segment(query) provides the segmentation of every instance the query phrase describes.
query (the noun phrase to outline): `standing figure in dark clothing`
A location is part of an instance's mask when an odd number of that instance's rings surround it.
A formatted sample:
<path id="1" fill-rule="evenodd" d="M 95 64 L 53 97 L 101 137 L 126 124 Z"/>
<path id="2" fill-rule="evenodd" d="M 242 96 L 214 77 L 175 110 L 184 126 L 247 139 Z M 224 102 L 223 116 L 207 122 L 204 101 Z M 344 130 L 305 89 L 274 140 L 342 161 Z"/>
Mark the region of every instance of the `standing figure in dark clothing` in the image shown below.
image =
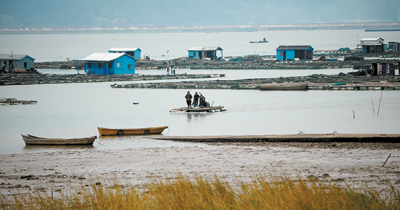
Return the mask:
<path id="1" fill-rule="evenodd" d="M 194 96 L 193 103 L 193 107 L 197 107 L 199 98 L 199 96 L 197 92 L 196 91 Z"/>
<path id="2" fill-rule="evenodd" d="M 188 91 L 185 97 L 188 108 L 189 110 L 191 108 L 191 104 L 192 94 L 191 96 L 190 91 Z"/>
<path id="3" fill-rule="evenodd" d="M 206 105 L 205 97 L 201 94 L 199 98 L 200 99 L 200 103 L 199 106 L 201 107 L 205 107 Z"/>

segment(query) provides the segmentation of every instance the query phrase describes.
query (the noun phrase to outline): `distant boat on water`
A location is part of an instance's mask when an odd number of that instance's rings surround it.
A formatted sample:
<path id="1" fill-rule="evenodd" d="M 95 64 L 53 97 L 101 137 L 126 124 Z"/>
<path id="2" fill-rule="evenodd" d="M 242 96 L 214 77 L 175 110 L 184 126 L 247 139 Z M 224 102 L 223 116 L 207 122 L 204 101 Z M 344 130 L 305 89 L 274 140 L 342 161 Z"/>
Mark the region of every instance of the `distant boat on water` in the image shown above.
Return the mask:
<path id="1" fill-rule="evenodd" d="M 259 41 L 250 41 L 250 43 L 267 43 L 269 42 L 265 39 L 267 38 L 263 38 L 263 40 Z"/>

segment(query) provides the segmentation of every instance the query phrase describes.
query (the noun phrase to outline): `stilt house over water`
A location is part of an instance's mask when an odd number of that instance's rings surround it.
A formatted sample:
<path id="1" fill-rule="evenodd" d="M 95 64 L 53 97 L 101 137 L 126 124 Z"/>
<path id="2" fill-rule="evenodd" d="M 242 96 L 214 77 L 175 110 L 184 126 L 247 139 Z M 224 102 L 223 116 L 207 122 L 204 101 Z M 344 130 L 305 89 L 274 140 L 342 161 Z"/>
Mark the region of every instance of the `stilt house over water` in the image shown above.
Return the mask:
<path id="1" fill-rule="evenodd" d="M 188 59 L 192 59 L 211 60 L 222 60 L 223 58 L 223 49 L 220 47 L 193 47 L 188 49 Z"/>
<path id="2" fill-rule="evenodd" d="M 362 52 L 367 53 L 381 53 L 385 51 L 385 44 L 383 43 L 384 39 L 379 37 L 380 38 L 364 38 L 360 40 L 360 44 L 362 48 Z"/>
<path id="3" fill-rule="evenodd" d="M 135 60 L 141 60 L 141 49 L 137 48 L 120 48 L 114 47 L 110 49 L 109 48 L 109 53 L 125 53 L 135 58 Z"/>
<path id="4" fill-rule="evenodd" d="M 277 60 L 312 60 L 313 58 L 313 52 L 314 48 L 313 48 L 309 45 L 281 45 L 276 49 L 277 55 L 276 53 Z"/>
<path id="5" fill-rule="evenodd" d="M 36 60 L 28 55 L 20 54 L 0 54 L 0 70 L 5 71 L 10 71 L 14 69 L 22 69 L 29 70 L 34 68 L 34 60 Z"/>
<path id="6" fill-rule="evenodd" d="M 110 74 L 135 74 L 135 58 L 125 53 L 94 53 L 89 56 L 79 60 L 85 61 L 85 72 L 89 74 L 105 74 L 103 75 Z"/>

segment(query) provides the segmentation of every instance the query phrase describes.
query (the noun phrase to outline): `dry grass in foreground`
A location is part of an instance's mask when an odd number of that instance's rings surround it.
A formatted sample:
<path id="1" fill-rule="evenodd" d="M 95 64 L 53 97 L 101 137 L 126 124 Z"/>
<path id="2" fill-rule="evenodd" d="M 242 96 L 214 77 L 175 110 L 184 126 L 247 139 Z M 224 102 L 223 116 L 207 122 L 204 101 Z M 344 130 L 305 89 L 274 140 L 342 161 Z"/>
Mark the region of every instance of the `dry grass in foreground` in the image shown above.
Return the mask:
<path id="1" fill-rule="evenodd" d="M 314 180 L 306 181 L 301 179 L 293 180 L 285 176 L 269 181 L 264 177 L 254 178 L 252 184 L 241 183 L 239 189 L 234 188 L 217 177 L 209 181 L 197 176 L 191 181 L 190 177 L 180 176 L 176 179 L 165 181 L 155 181 L 145 185 L 145 190 L 133 187 L 109 189 L 102 186 L 92 185 L 89 191 L 83 188 L 69 196 L 63 195 L 61 199 L 57 199 L 45 193 L 37 193 L 26 196 L 15 196 L 13 201 L 8 201 L 2 195 L 0 208 L 7 209 L 336 209 L 400 209 L 400 193 L 392 187 L 392 196 L 387 199 L 381 199 L 376 191 L 361 191 L 348 188 L 344 189 L 331 184 L 327 184 Z"/>

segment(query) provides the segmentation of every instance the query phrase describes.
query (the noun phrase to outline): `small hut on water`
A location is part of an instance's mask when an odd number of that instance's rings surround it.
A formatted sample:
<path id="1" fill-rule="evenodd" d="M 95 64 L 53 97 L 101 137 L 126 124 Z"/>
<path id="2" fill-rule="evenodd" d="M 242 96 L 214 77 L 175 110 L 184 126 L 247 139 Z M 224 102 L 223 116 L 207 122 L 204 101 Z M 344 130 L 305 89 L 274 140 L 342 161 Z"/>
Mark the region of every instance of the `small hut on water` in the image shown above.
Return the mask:
<path id="1" fill-rule="evenodd" d="M 313 58 L 313 52 L 314 48 L 313 48 L 309 45 L 280 45 L 276 50 L 277 60 L 297 60 L 295 59 L 302 60 L 312 60 Z"/>
<path id="2" fill-rule="evenodd" d="M 125 53 L 94 53 L 80 60 L 85 62 L 85 72 L 89 74 L 105 74 L 103 75 L 112 74 L 135 74 L 135 58 Z"/>
<path id="3" fill-rule="evenodd" d="M 192 47 L 188 49 L 188 59 L 192 59 L 211 60 L 222 60 L 223 58 L 223 49 L 220 47 Z"/>
<path id="4" fill-rule="evenodd" d="M 6 71 L 10 72 L 14 69 L 22 69 L 27 70 L 34 69 L 34 61 L 35 59 L 28 55 L 22 54 L 0 54 L 0 65 L 1 71 Z"/>

